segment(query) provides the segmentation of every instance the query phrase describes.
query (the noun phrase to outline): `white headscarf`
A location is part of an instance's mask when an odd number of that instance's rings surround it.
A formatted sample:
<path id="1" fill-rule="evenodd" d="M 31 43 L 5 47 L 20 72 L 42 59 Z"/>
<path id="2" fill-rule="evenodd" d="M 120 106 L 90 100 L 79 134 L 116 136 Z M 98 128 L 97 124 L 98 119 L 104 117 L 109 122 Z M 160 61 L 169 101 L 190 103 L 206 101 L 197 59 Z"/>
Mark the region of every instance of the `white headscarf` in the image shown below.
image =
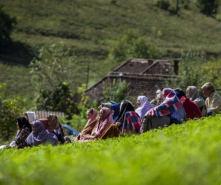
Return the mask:
<path id="1" fill-rule="evenodd" d="M 138 96 L 137 100 L 140 102 L 140 106 L 134 111 L 141 117 L 139 118 L 143 119 L 146 113 L 147 112 L 153 107 L 148 100 L 149 99 L 145 96 Z"/>

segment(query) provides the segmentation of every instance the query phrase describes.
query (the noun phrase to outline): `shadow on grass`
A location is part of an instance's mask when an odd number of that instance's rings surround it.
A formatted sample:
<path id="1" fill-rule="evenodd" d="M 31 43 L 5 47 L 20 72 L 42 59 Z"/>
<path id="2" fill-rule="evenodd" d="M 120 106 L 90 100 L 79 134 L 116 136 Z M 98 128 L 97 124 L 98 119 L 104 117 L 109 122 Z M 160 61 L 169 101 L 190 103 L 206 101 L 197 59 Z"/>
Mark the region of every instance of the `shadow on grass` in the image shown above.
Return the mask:
<path id="1" fill-rule="evenodd" d="M 28 45 L 24 43 L 18 42 L 6 41 L 8 42 L 0 42 L 0 63 L 2 63 L 14 65 L 21 65 L 28 66 L 36 54 L 36 52 Z"/>

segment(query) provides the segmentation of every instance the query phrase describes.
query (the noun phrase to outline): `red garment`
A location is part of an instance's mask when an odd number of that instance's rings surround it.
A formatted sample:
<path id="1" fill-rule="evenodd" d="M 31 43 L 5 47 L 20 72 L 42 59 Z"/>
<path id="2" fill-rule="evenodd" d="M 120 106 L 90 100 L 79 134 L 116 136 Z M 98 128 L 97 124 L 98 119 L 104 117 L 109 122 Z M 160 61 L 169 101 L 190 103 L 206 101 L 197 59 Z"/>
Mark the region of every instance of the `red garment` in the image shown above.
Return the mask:
<path id="1" fill-rule="evenodd" d="M 182 103 L 186 113 L 186 118 L 189 119 L 199 118 L 202 117 L 202 113 L 197 105 L 192 101 L 186 97 L 184 96 L 183 95 L 180 99 L 181 103 Z"/>

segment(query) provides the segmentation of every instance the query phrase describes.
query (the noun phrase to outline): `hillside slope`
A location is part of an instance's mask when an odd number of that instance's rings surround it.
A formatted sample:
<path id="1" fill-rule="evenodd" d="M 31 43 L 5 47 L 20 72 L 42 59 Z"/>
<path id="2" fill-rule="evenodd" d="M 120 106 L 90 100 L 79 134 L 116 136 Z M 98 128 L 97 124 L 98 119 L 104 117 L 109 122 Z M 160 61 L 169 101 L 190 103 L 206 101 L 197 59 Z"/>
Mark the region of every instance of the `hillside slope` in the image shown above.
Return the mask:
<path id="1" fill-rule="evenodd" d="M 28 64 L 31 60 L 30 53 L 30 49 L 34 50 L 33 54 L 42 46 L 61 43 L 72 51 L 85 66 L 89 61 L 91 73 L 90 84 L 92 84 L 113 68 L 116 64 L 104 62 L 112 45 L 112 42 L 115 41 L 129 30 L 135 31 L 140 36 L 144 37 L 147 42 L 155 44 L 159 49 L 165 52 L 169 56 L 176 56 L 186 52 L 198 52 L 216 55 L 220 55 L 221 49 L 221 24 L 216 19 L 202 15 L 194 5 L 190 5 L 189 10 L 182 7 L 178 16 L 170 13 L 155 6 L 155 1 L 137 0 L 95 0 L 91 1 L 85 0 L 66 0 L 62 1 L 58 0 L 32 0 L 28 1 L 24 0 L 1 0 L 0 5 L 4 5 L 4 10 L 9 14 L 17 19 L 17 23 L 16 28 L 12 35 L 13 41 L 25 45 L 19 49 L 16 47 L 0 53 L 0 62 L 13 63 L 12 68 L 15 63 L 24 64 Z M 0 79 L 5 79 L 5 75 L 1 73 Z M 15 75 L 13 72 L 10 78 L 13 79 Z M 29 83 L 29 91 L 33 91 Z M 21 69 L 18 73 L 22 73 L 22 67 Z M 10 86 L 15 85 L 14 81 Z M 173 7 L 176 1 L 174 0 Z"/>
<path id="2" fill-rule="evenodd" d="M 147 37 L 150 42 L 154 42 L 159 47 L 166 50 L 176 51 L 189 50 L 202 50 L 210 52 L 221 52 L 221 40 L 220 36 L 221 28 L 221 23 L 212 18 L 207 17 L 201 14 L 198 9 L 188 10 L 182 8 L 179 16 L 173 15 L 169 12 L 160 9 L 154 5 L 154 1 L 136 0 L 107 1 L 101 0 L 95 0 L 91 1 L 83 0 L 67 0 L 63 1 L 55 0 L 52 1 L 48 0 L 34 0 L 26 1 L 24 0 L 10 1 L 11 0 L 2 2 L 7 12 L 16 17 L 18 23 L 13 38 L 20 41 L 26 42 L 32 45 L 39 44 L 47 44 L 62 41 L 68 45 L 76 47 L 83 50 L 96 51 L 98 55 L 102 55 L 102 50 L 108 49 L 108 40 L 117 39 L 120 35 L 128 30 L 135 30 L 142 36 Z"/>
<path id="3" fill-rule="evenodd" d="M 196 121 L 190 121 L 181 125 L 175 125 L 162 129 L 154 130 L 138 136 L 138 135 L 88 143 L 74 143 L 56 147 L 46 146 L 16 150 L 12 149 L 0 151 L 0 184 L 5 184 L 9 185 L 14 184 L 27 184 L 31 185 L 46 184 L 89 184 L 104 185 L 121 184 L 136 185 L 140 184 L 183 185 L 196 185 L 194 184 L 206 185 L 210 184 L 217 185 L 221 184 L 221 149 L 220 151 L 221 139 L 220 133 L 221 127 L 221 115 Z"/>

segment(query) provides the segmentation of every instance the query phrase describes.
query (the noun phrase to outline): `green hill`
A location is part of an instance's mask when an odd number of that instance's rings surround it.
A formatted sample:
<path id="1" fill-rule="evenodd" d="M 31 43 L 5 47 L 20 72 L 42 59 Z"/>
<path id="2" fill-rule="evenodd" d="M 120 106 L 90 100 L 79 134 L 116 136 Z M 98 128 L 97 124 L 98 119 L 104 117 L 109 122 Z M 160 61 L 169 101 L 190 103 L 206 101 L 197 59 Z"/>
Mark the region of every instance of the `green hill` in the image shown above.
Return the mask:
<path id="1" fill-rule="evenodd" d="M 95 0 L 91 1 L 85 0 L 32 0 L 28 1 L 24 0 L 2 0 L 0 4 L 6 12 L 17 19 L 17 24 L 12 36 L 13 41 L 17 43 L 24 44 L 25 47 L 21 48 L 14 47 L 5 51 L 0 54 L 0 62 L 7 63 L 28 64 L 36 51 L 42 46 L 61 43 L 66 47 L 73 51 L 74 55 L 84 64 L 90 61 L 91 65 L 91 74 L 97 74 L 91 76 L 90 85 L 99 79 L 117 64 L 107 63 L 104 62 L 112 45 L 112 42 L 115 41 L 126 32 L 130 29 L 145 38 L 146 42 L 151 43 L 155 45 L 168 56 L 174 57 L 186 52 L 199 52 L 208 55 L 220 56 L 221 50 L 221 25 L 219 21 L 214 18 L 205 16 L 199 12 L 199 10 L 193 2 L 189 2 L 188 6 L 183 7 L 181 4 L 179 15 L 175 15 L 170 11 L 162 10 L 156 6 L 156 1 L 136 0 Z M 171 7 L 175 6 L 175 0 L 171 0 Z M 26 87 L 33 93 L 30 83 Z M 5 75 L 0 77 L 4 83 Z M 22 69 L 17 73 L 22 73 Z"/>
<path id="2" fill-rule="evenodd" d="M 33 46 L 59 42 L 63 42 L 68 46 L 83 52 L 84 51 L 90 55 L 94 52 L 96 53 L 95 57 L 105 55 L 105 51 L 109 46 L 108 41 L 116 39 L 123 33 L 129 30 L 136 30 L 140 35 L 148 38 L 150 42 L 154 42 L 160 48 L 171 51 L 196 50 L 209 52 L 220 53 L 221 49 L 221 41 L 220 34 L 221 24 L 215 19 L 204 15 L 199 12 L 194 5 L 188 9 L 181 8 L 179 16 L 171 14 L 169 11 L 162 10 L 155 6 L 155 1 L 135 0 L 123 0 L 119 1 L 103 0 L 95 0 L 91 1 L 81 0 L 67 0 L 63 1 L 57 0 L 42 0 L 38 1 L 34 0 L 27 1 L 23 0 L 15 1 L 3 1 L 4 9 L 11 15 L 16 17 L 18 23 L 13 36 L 15 40 L 27 43 Z"/>
<path id="3" fill-rule="evenodd" d="M 88 143 L 74 143 L 56 147 L 46 146 L 17 150 L 11 149 L 0 151 L 0 184 L 5 184 L 9 185 L 16 184 L 22 185 L 23 184 L 36 185 L 45 184 L 49 185 L 64 184 L 86 184 L 107 185 L 118 184 L 139 185 L 143 184 L 178 185 L 197 185 L 195 184 L 206 185 L 211 184 L 216 185 L 220 185 L 221 181 L 221 149 L 220 151 L 221 139 L 220 133 L 221 127 L 221 117 L 219 116 L 207 118 L 196 121 L 190 121 L 181 125 L 174 125 L 167 128 L 150 131 L 141 135 L 137 135 Z"/>

